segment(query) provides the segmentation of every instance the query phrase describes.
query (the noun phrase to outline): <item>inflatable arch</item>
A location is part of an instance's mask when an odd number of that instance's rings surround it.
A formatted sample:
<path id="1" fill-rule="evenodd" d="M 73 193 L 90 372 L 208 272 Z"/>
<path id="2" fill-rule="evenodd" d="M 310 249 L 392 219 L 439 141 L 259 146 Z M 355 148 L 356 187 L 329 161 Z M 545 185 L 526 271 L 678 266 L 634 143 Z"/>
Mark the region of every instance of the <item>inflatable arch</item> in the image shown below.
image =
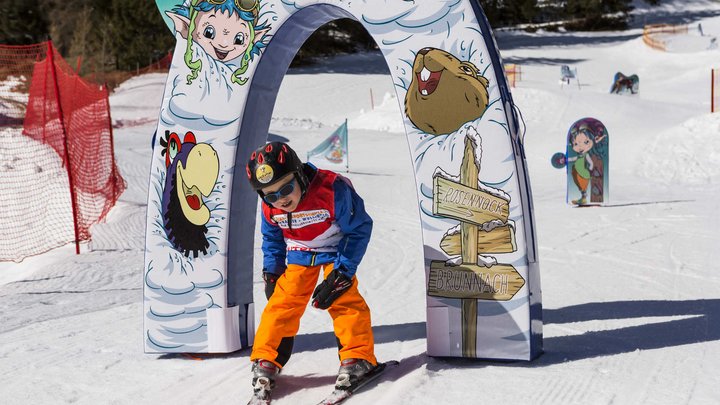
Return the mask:
<path id="1" fill-rule="evenodd" d="M 541 298 L 531 195 L 517 119 L 499 55 L 488 23 L 477 0 L 157 0 L 158 7 L 177 40 L 155 135 L 149 188 L 144 277 L 145 352 L 229 352 L 252 345 L 255 321 L 253 303 L 253 240 L 258 199 L 247 183 L 245 163 L 251 151 L 266 140 L 273 107 L 282 78 L 302 43 L 323 24 L 342 18 L 358 20 L 376 41 L 389 67 L 401 107 L 415 173 L 426 264 L 416 277 L 425 277 L 427 289 L 427 347 L 429 355 L 498 359 L 532 359 L 542 352 Z"/>

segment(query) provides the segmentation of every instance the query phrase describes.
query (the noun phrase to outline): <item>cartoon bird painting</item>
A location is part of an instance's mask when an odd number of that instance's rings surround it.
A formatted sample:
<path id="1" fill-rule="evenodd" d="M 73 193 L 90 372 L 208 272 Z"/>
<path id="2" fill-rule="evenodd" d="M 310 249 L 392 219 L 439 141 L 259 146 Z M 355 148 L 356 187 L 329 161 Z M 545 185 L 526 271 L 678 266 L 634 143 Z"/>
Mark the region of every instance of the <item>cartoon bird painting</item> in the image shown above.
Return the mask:
<path id="1" fill-rule="evenodd" d="M 203 200 L 211 194 L 217 180 L 219 172 L 219 161 L 217 153 L 208 143 L 197 143 L 195 136 L 192 132 L 187 132 L 182 141 L 176 132 L 165 131 L 165 137 L 160 139 L 160 145 L 164 148 L 161 153 L 165 158 L 165 163 L 167 170 L 162 198 L 162 208 L 163 226 L 167 236 L 173 247 L 188 257 L 192 251 L 193 257 L 198 257 L 199 251 L 206 255 L 209 244 L 206 236 L 207 230 L 206 224 L 210 221 L 211 212 Z"/>

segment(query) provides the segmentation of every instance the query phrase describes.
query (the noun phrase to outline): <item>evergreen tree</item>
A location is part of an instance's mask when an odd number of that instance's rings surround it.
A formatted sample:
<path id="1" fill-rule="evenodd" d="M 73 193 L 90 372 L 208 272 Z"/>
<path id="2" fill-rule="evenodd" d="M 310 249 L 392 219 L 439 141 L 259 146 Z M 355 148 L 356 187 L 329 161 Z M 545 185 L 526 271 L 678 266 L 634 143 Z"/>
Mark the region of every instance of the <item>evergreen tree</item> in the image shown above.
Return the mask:
<path id="1" fill-rule="evenodd" d="M 116 59 L 116 69 L 131 70 L 148 65 L 165 55 L 175 45 L 176 39 L 168 29 L 154 2 L 146 0 L 111 0 L 111 9 L 110 30 L 112 38 L 112 49 Z"/>
<path id="2" fill-rule="evenodd" d="M 492 27 L 497 27 L 536 22 L 536 18 L 538 11 L 538 0 L 479 0 L 479 1 Z"/>
<path id="3" fill-rule="evenodd" d="M 103 71 L 105 61 L 111 50 L 108 44 L 108 35 L 106 26 L 108 22 L 110 9 L 107 3 L 90 0 L 42 0 L 42 7 L 46 12 L 49 22 L 49 34 L 56 49 L 65 57 L 74 69 L 79 64 L 83 73 Z"/>
<path id="4" fill-rule="evenodd" d="M 566 0 L 565 13 L 569 18 L 574 18 L 573 22 L 566 24 L 567 28 L 579 30 L 591 30 L 622 29 L 626 28 L 629 16 L 629 12 L 633 9 L 632 0 Z"/>
<path id="5" fill-rule="evenodd" d="M 0 12 L 4 19 L 0 27 L 0 43 L 13 45 L 36 43 L 49 39 L 74 68 L 77 60 L 82 60 L 82 73 L 102 73 L 114 70 L 131 70 L 148 65 L 164 56 L 175 44 L 175 37 L 168 30 L 154 2 L 147 0 L 0 0 Z M 565 28 L 583 30 L 618 29 L 626 27 L 632 7 L 632 0 L 471 0 L 480 4 L 492 26 L 496 28 L 526 23 L 564 21 Z M 375 42 L 360 23 L 351 19 L 339 19 L 321 27 L 306 41 L 293 63 L 307 63 L 315 56 L 377 48 Z M 661 0 L 643 0 L 651 5 L 659 4 Z"/>
<path id="6" fill-rule="evenodd" d="M 0 25 L 0 44 L 17 45 L 31 44 L 41 42 L 48 39 L 48 22 L 45 14 L 42 9 L 41 5 L 35 2 L 22 0 L 3 0 L 0 3 L 0 13 L 3 17 L 3 21 Z"/>
<path id="7" fill-rule="evenodd" d="M 531 23 L 571 21 L 563 24 L 566 28 L 584 30 L 619 29 L 626 28 L 630 16 L 629 12 L 633 9 L 632 0 L 476 0 L 480 4 L 490 23 L 494 28 Z M 655 5 L 659 4 L 661 0 L 644 0 L 647 4 Z"/>
<path id="8" fill-rule="evenodd" d="M 359 50 L 365 50 L 376 49 L 377 46 L 373 39 L 364 27 L 358 22 L 352 19 L 339 19 L 328 23 L 322 26 L 309 37 L 302 46 L 293 60 L 291 66 L 296 66 L 311 63 L 314 57 L 342 53 L 353 53 Z"/>

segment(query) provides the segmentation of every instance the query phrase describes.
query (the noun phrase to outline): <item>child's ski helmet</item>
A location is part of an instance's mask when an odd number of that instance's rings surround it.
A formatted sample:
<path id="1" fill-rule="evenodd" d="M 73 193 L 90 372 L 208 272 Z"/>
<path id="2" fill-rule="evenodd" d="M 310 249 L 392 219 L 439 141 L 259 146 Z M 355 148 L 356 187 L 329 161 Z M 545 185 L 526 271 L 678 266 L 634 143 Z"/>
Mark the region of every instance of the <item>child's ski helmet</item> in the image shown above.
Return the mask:
<path id="1" fill-rule="evenodd" d="M 308 181 L 303 169 L 303 164 L 293 149 L 285 143 L 276 141 L 261 146 L 252 153 L 246 167 L 247 175 L 252 188 L 262 196 L 262 188 L 270 186 L 278 181 L 289 173 L 293 173 L 301 188 L 303 196 L 307 188 Z"/>

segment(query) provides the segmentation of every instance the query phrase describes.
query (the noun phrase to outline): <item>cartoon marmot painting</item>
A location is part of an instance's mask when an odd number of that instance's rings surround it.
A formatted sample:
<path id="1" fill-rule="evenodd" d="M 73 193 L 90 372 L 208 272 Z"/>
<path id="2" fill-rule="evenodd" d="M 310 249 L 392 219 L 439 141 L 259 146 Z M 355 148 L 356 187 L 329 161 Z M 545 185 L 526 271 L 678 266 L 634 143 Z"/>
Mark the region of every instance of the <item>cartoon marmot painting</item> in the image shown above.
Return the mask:
<path id="1" fill-rule="evenodd" d="M 192 132 L 187 132 L 182 142 L 177 134 L 166 131 L 165 138 L 161 138 L 160 143 L 163 148 L 161 154 L 165 156 L 165 161 L 167 172 L 162 200 L 163 225 L 169 240 L 176 249 L 188 257 L 192 251 L 194 257 L 198 257 L 199 250 L 206 254 L 209 243 L 205 235 L 207 231 L 206 225 L 210 218 L 210 210 L 205 204 L 203 198 L 208 196 L 212 191 L 219 175 L 219 161 L 216 151 L 208 144 L 202 143 L 198 144 Z"/>
<path id="2" fill-rule="evenodd" d="M 466 61 L 461 61 L 450 53 L 436 48 L 424 48 L 417 52 L 413 65 L 413 77 L 405 98 L 405 113 L 413 124 L 420 130 L 437 135 L 454 132 L 467 122 L 482 116 L 488 104 L 488 80 L 479 74 L 479 70 L 473 63 Z"/>

